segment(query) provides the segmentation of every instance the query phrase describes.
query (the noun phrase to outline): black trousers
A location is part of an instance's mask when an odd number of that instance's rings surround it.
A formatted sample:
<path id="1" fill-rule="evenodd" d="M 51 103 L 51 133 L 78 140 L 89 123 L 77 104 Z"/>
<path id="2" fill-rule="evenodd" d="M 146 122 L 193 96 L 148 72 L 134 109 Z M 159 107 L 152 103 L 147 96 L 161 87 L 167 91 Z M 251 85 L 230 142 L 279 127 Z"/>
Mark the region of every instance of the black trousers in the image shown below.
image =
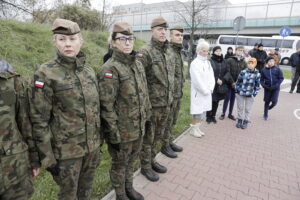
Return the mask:
<path id="1" fill-rule="evenodd" d="M 292 79 L 291 91 L 294 91 L 296 84 L 297 84 L 297 92 L 300 92 L 300 79 L 299 81 L 300 76 L 300 72 L 298 71 L 296 71 L 295 74 L 293 81 Z M 298 82 L 298 84 L 296 83 Z"/>
<path id="2" fill-rule="evenodd" d="M 206 116 L 208 118 L 214 118 L 216 116 L 217 108 L 218 110 L 219 101 L 212 101 L 212 110 L 211 111 L 207 111 Z"/>

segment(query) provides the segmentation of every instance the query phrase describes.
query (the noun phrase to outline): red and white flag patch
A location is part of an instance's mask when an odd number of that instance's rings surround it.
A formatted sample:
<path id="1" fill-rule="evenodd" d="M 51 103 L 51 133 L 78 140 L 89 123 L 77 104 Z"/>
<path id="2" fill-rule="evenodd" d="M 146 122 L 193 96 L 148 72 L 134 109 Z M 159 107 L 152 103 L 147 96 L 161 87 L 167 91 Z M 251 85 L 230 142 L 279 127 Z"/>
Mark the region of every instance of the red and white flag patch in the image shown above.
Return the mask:
<path id="1" fill-rule="evenodd" d="M 113 78 L 113 74 L 111 73 L 105 73 L 104 76 L 106 78 Z"/>
<path id="2" fill-rule="evenodd" d="M 36 87 L 43 88 L 45 83 L 41 81 L 35 81 L 34 86 Z"/>

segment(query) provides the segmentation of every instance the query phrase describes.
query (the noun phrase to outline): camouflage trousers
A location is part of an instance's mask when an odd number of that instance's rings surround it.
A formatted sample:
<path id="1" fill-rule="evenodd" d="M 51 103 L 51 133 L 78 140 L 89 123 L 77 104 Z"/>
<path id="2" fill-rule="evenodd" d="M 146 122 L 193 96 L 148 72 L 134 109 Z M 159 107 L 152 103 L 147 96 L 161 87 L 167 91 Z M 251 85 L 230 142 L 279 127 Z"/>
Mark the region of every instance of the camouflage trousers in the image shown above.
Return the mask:
<path id="1" fill-rule="evenodd" d="M 179 113 L 181 102 L 181 98 L 174 98 L 173 102 L 171 106 L 170 111 L 167 122 L 167 125 L 163 136 L 162 143 L 163 146 L 167 146 L 174 140 L 172 128 L 176 125 L 176 123 Z"/>
<path id="2" fill-rule="evenodd" d="M 155 163 L 155 158 L 157 154 L 157 145 L 162 139 L 163 134 L 167 125 L 168 115 L 169 117 L 170 108 L 168 107 L 154 107 L 153 109 L 152 107 L 151 123 L 151 127 L 146 128 L 143 144 L 140 156 L 141 164 L 141 168 L 144 169 L 150 169 L 151 167 L 151 163 Z"/>
<path id="3" fill-rule="evenodd" d="M 93 182 L 95 174 L 96 169 L 100 162 L 100 147 L 96 150 L 88 154 L 83 157 L 79 158 L 64 160 L 59 160 L 57 167 L 57 174 L 52 174 L 54 181 L 59 185 L 60 189 L 58 196 L 58 200 L 89 200 L 91 195 Z"/>
<path id="4" fill-rule="evenodd" d="M 115 149 L 109 144 L 108 145 L 108 151 L 112 158 L 112 164 L 110 172 L 110 177 L 112 184 L 112 185 L 115 189 L 116 194 L 119 195 L 125 194 L 125 187 L 127 188 L 131 188 L 133 183 L 134 164 L 137 159 L 139 155 L 142 144 L 142 138 L 139 139 L 131 142 L 121 143 L 120 146 L 120 151 L 119 151 Z"/>
<path id="5" fill-rule="evenodd" d="M 33 187 L 32 178 L 28 175 L 29 176 L 25 176 L 19 183 L 13 185 L 6 190 L 2 193 L 0 193 L 0 199 L 3 200 L 25 200 L 29 199 L 32 195 L 34 191 Z"/>

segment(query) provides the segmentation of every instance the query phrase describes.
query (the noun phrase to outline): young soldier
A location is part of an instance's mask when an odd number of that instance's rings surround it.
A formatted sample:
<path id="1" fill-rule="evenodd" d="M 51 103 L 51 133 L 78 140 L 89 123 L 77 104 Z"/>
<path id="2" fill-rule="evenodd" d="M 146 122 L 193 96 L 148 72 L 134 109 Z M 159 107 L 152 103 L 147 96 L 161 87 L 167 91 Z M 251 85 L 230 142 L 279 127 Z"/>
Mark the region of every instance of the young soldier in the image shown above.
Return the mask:
<path id="1" fill-rule="evenodd" d="M 131 200 L 144 200 L 143 196 L 133 188 L 133 180 L 134 166 L 135 162 L 138 157 L 142 144 L 143 136 L 145 132 L 145 126 L 146 120 L 151 117 L 146 115 L 150 113 L 150 105 L 148 93 L 147 83 L 143 66 L 135 57 L 143 55 L 137 54 L 133 49 L 135 37 L 133 36 L 133 32 L 130 25 L 125 22 L 118 22 L 113 27 L 113 32 L 111 38 L 111 43 L 113 48 L 112 58 L 102 66 L 98 75 L 100 91 L 101 111 L 101 119 L 104 121 L 103 128 L 108 145 L 108 150 L 112 158 L 112 166 L 110 172 L 111 181 L 117 196 L 117 200 L 124 200 L 128 198 Z"/>
<path id="2" fill-rule="evenodd" d="M 52 174 L 53 178 L 60 188 L 58 199 L 63 200 L 86 200 L 90 199 L 95 171 L 100 159 L 99 148 L 101 142 L 100 133 L 100 106 L 97 80 L 94 71 L 85 64 L 85 55 L 80 50 L 83 42 L 78 24 L 69 20 L 57 19 L 53 22 L 54 43 L 57 49 L 57 58 L 41 65 L 34 75 L 34 80 L 32 88 L 30 103 L 30 115 L 33 126 L 33 136 L 36 141 L 36 145 L 42 165 L 45 168 Z"/>
<path id="3" fill-rule="evenodd" d="M 155 160 L 157 144 L 161 140 L 167 124 L 167 120 L 170 110 L 170 106 L 173 100 L 174 69 L 175 68 L 166 63 L 168 42 L 166 38 L 168 24 L 165 19 L 161 17 L 158 17 L 153 20 L 151 24 L 152 34 L 152 38 L 150 44 L 144 49 L 142 49 L 143 57 L 140 59 L 145 69 L 147 80 L 150 100 L 152 107 L 151 124 L 150 129 L 147 125 L 142 151 L 140 156 L 141 162 L 141 172 L 149 181 L 156 181 L 160 178 L 154 171 L 161 173 L 167 173 L 167 168 L 161 165 Z"/>
<path id="4" fill-rule="evenodd" d="M 19 74 L 14 71 L 12 66 L 3 60 L 0 60 L 0 161 L 1 165 L 0 172 L 0 200 L 26 200 L 30 198 L 33 193 L 33 188 L 32 177 L 36 177 L 39 173 L 38 162 L 38 157 L 34 147 L 34 143 L 32 139 L 32 129 L 28 115 L 28 103 L 26 94 Z"/>
<path id="5" fill-rule="evenodd" d="M 176 123 L 177 118 L 179 113 L 181 100 L 183 93 L 182 91 L 184 82 L 183 66 L 182 53 L 183 45 L 182 47 L 183 37 L 183 27 L 178 25 L 174 25 L 170 30 L 170 42 L 169 47 L 167 52 L 171 66 L 175 66 L 175 70 L 174 85 L 173 102 L 171 106 L 166 129 L 164 135 L 161 151 L 164 154 L 168 157 L 172 158 L 176 158 L 177 156 L 176 152 L 180 152 L 184 149 L 172 142 L 174 140 L 172 131 L 173 127 Z"/>

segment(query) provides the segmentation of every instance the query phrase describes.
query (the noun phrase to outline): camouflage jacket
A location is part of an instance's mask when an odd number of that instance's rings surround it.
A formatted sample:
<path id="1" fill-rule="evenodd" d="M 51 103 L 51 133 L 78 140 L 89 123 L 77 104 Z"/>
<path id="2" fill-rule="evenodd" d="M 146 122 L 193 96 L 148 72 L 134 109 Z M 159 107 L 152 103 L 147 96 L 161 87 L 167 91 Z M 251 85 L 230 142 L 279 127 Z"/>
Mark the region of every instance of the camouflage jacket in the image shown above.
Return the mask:
<path id="1" fill-rule="evenodd" d="M 2 65 L 4 61 L 0 61 L 0 133 L 0 193 L 9 188 L 11 185 L 16 184 L 26 176 L 28 176 L 30 168 L 38 165 L 38 157 L 35 151 L 34 144 L 32 137 L 32 129 L 28 115 L 28 104 L 26 94 L 19 74 L 8 69 L 7 71 L 1 69 L 6 66 Z M 4 63 L 8 66 L 8 63 Z M 30 153 L 28 156 L 28 150 Z"/>
<path id="2" fill-rule="evenodd" d="M 76 58 L 72 58 L 63 56 L 58 53 L 56 59 L 41 65 L 39 69 L 35 73 L 30 94 L 30 116 L 33 126 L 33 136 L 35 140 L 42 166 L 46 168 L 55 164 L 57 160 L 61 160 L 82 157 L 87 153 L 92 152 L 98 148 L 101 142 L 100 131 L 100 112 L 99 91 L 97 80 L 94 71 L 85 65 L 85 57 L 81 51 Z"/>
<path id="3" fill-rule="evenodd" d="M 144 56 L 140 59 L 145 69 L 147 80 L 149 93 L 149 97 L 151 102 L 152 107 L 157 107 L 170 106 L 173 101 L 174 80 L 175 66 L 169 64 L 172 62 L 167 62 L 167 54 L 168 42 L 162 43 L 152 37 L 150 44 L 145 48 L 140 51 Z"/>
<path id="4" fill-rule="evenodd" d="M 143 66 L 136 58 L 136 55 L 129 55 L 122 52 L 117 49 L 114 49 L 112 57 L 102 66 L 98 75 L 99 87 L 100 87 L 101 117 L 105 136 L 108 142 L 113 144 L 133 141 L 144 135 L 145 129 L 145 121 L 150 118 L 151 108 L 148 93 L 147 83 Z"/>
<path id="5" fill-rule="evenodd" d="M 183 47 L 182 44 L 178 44 L 174 43 L 171 42 L 167 51 L 168 57 L 170 57 L 170 59 L 166 59 L 171 61 L 171 66 L 175 66 L 175 70 L 174 87 L 174 95 L 173 93 L 174 98 L 181 98 L 183 94 L 182 90 L 183 90 L 184 79 L 183 64 L 182 51 Z"/>

